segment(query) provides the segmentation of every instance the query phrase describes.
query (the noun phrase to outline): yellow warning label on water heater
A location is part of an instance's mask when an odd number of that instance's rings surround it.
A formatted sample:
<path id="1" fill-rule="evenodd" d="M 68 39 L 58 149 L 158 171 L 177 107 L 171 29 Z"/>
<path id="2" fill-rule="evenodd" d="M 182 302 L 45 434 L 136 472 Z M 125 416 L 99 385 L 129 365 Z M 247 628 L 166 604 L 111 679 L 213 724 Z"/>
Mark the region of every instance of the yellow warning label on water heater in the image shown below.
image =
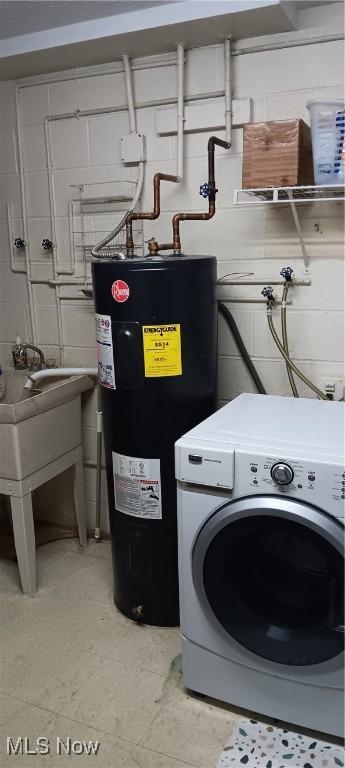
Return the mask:
<path id="1" fill-rule="evenodd" d="M 175 376 L 182 375 L 181 348 L 181 339 L 180 324 L 167 324 L 165 325 L 155 325 L 143 326 L 143 339 L 144 353 L 145 377 L 156 377 Z"/>

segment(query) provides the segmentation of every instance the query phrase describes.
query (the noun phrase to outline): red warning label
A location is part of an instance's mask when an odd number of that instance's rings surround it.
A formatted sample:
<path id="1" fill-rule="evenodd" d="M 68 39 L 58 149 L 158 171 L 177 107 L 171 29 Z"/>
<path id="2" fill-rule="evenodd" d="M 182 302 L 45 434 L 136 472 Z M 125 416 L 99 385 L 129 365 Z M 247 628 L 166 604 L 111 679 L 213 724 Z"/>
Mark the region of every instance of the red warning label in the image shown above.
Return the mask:
<path id="1" fill-rule="evenodd" d="M 128 300 L 130 294 L 130 290 L 128 284 L 124 281 L 118 278 L 112 285 L 111 292 L 114 299 L 117 303 L 122 303 Z"/>

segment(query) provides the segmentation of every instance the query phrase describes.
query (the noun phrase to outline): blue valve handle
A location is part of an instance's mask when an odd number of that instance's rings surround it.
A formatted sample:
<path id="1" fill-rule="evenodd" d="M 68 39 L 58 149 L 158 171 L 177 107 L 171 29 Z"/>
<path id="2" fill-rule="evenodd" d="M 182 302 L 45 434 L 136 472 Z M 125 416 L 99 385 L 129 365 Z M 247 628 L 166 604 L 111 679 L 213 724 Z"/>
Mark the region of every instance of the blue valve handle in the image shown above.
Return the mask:
<path id="1" fill-rule="evenodd" d="M 200 185 L 199 192 L 200 195 L 205 198 L 210 198 L 211 196 L 215 196 L 218 190 L 216 189 L 214 184 L 211 184 L 207 182 L 203 183 L 205 184 Z"/>
<path id="2" fill-rule="evenodd" d="M 274 289 L 270 286 L 265 286 L 261 292 L 262 295 L 269 300 L 274 301 L 273 290 Z"/>
<path id="3" fill-rule="evenodd" d="M 47 250 L 51 250 L 53 246 L 53 245 L 52 241 L 46 238 L 42 240 L 42 245 L 43 249 Z"/>
<path id="4" fill-rule="evenodd" d="M 211 192 L 211 188 L 209 184 L 207 183 L 203 183 L 205 184 L 200 185 L 199 193 L 201 197 L 207 198 L 209 197 Z"/>
<path id="5" fill-rule="evenodd" d="M 290 282 L 292 278 L 292 275 L 294 271 L 292 267 L 286 266 L 288 267 L 283 267 L 281 271 L 280 270 L 280 274 L 286 281 Z"/>

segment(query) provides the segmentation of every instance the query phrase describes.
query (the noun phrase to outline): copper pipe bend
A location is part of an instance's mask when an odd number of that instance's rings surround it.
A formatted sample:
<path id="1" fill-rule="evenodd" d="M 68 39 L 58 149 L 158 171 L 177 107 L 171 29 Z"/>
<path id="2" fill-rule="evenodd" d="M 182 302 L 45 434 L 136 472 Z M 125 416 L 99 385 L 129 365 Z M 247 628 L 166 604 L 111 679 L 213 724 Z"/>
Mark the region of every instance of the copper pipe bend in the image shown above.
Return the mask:
<path id="1" fill-rule="evenodd" d="M 162 173 L 156 173 L 153 180 L 154 196 L 154 206 L 152 212 L 137 212 L 133 211 L 129 213 L 126 219 L 126 243 L 127 253 L 129 256 L 133 256 L 134 246 L 132 226 L 132 222 L 135 220 L 154 220 L 158 218 L 160 214 L 160 185 L 161 181 L 179 182 L 179 177 Z"/>

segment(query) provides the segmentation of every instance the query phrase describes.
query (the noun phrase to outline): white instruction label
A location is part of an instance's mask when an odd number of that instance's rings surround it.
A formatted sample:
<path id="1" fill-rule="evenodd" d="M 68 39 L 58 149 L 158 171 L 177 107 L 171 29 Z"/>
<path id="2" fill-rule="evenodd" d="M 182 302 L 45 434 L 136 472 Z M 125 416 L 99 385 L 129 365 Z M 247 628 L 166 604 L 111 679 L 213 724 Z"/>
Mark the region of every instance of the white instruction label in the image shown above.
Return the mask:
<path id="1" fill-rule="evenodd" d="M 111 316 L 96 313 L 95 317 L 96 321 L 96 336 L 98 367 L 98 375 L 100 384 L 111 389 L 116 389 L 113 352 L 112 332 L 111 323 Z"/>
<path id="2" fill-rule="evenodd" d="M 160 459 L 147 459 L 128 456 L 113 452 L 113 471 L 116 509 L 131 516 L 149 519 L 162 519 L 161 493 Z"/>

